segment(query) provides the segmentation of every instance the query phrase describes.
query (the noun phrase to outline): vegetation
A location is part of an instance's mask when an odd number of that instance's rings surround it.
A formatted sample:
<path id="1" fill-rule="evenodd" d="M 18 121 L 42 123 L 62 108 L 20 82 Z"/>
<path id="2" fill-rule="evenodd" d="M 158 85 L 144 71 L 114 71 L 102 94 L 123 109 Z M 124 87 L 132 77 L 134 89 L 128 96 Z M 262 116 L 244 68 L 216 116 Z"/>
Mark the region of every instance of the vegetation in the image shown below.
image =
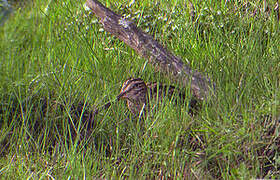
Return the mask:
<path id="1" fill-rule="evenodd" d="M 0 27 L 0 83 L 0 176 L 4 179 L 50 178 L 65 179 L 71 177 L 86 178 L 137 178 L 150 179 L 154 178 L 219 179 L 280 178 L 280 127 L 280 50 L 279 17 L 273 9 L 275 1 L 267 1 L 267 7 L 260 1 L 251 2 L 239 1 L 177 1 L 101 1 L 108 7 L 132 20 L 140 27 L 153 36 L 194 68 L 208 75 L 216 83 L 216 96 L 203 103 L 198 113 L 192 117 L 188 113 L 188 100 L 177 106 L 168 99 L 151 115 L 146 117 L 141 123 L 130 114 L 124 102 L 116 102 L 108 109 L 93 117 L 92 110 L 117 97 L 122 82 L 131 77 L 140 77 L 147 81 L 155 81 L 168 84 L 172 84 L 168 77 L 156 70 L 122 42 L 103 30 L 94 15 L 84 9 L 84 1 L 35 1 L 16 10 L 6 23 Z"/>

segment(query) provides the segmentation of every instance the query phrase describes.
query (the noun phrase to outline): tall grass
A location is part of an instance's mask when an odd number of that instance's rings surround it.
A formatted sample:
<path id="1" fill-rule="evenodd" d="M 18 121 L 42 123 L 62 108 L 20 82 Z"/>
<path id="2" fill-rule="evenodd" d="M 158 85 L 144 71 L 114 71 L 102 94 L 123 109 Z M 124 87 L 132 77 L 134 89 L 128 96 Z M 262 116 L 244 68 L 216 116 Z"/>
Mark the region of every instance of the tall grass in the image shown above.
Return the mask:
<path id="1" fill-rule="evenodd" d="M 94 108 L 116 98 L 123 81 L 129 77 L 140 77 L 147 81 L 155 81 L 168 84 L 172 84 L 169 78 L 156 70 L 130 48 L 103 30 L 94 15 L 84 10 L 83 1 L 41 1 L 37 0 L 15 11 L 12 16 L 0 29 L 0 58 L 0 93 L 0 176 L 4 179 L 50 178 L 63 179 L 74 177 L 83 178 L 141 178 L 149 179 L 156 178 L 217 179 L 279 178 L 280 174 L 279 148 L 280 144 L 279 133 L 280 103 L 280 48 L 279 23 L 273 10 L 274 6 L 273 1 L 267 1 L 271 10 L 264 10 L 261 0 L 253 3 L 242 1 L 192 1 L 195 15 L 191 17 L 191 5 L 184 1 L 117 1 L 113 2 L 103 1 L 108 7 L 132 20 L 141 28 L 152 35 L 192 67 L 208 75 L 216 83 L 216 95 L 207 102 L 203 102 L 200 110 L 194 117 L 188 114 L 188 100 L 177 106 L 168 99 L 157 107 L 157 111 L 140 122 L 129 113 L 124 102 L 116 102 L 107 110 L 102 111 L 96 116 L 91 115 Z"/>

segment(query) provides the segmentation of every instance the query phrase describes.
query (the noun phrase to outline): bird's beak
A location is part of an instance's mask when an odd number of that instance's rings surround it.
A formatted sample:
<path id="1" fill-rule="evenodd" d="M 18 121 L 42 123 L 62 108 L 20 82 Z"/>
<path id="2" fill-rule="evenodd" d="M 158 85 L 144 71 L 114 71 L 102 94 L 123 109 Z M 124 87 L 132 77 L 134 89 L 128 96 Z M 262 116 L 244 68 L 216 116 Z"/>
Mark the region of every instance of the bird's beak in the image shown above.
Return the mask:
<path id="1" fill-rule="evenodd" d="M 124 92 L 120 93 L 117 97 L 118 102 L 122 97 L 123 99 L 123 95 L 124 96 L 126 92 Z"/>

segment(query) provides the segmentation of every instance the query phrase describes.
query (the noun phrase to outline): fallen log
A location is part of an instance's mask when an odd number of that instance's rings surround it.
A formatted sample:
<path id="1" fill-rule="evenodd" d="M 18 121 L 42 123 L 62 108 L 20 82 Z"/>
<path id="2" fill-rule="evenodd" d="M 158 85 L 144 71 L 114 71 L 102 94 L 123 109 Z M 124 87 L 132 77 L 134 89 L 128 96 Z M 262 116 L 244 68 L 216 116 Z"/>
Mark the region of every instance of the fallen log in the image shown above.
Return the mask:
<path id="1" fill-rule="evenodd" d="M 133 49 L 144 58 L 148 59 L 150 63 L 160 68 L 160 70 L 172 75 L 172 80 L 174 80 L 186 87 L 190 86 L 192 93 L 197 99 L 202 100 L 206 100 L 213 92 L 214 86 L 210 79 L 199 72 L 195 70 L 193 70 L 187 65 L 178 57 L 174 55 L 166 49 L 151 36 L 138 28 L 131 22 L 107 8 L 98 1 L 96 0 L 87 0 L 86 4 L 95 14 L 99 19 L 105 30 L 109 32 L 117 37 L 124 42 Z"/>

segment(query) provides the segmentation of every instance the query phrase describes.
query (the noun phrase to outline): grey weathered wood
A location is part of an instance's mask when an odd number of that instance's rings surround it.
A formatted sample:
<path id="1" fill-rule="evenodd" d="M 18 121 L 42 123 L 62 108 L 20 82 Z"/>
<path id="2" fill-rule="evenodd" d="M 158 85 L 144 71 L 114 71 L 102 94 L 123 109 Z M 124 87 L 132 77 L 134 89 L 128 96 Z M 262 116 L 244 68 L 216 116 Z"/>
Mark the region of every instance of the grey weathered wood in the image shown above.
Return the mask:
<path id="1" fill-rule="evenodd" d="M 178 57 L 174 55 L 155 40 L 149 34 L 145 33 L 138 28 L 131 22 L 102 5 L 99 1 L 95 0 L 87 0 L 87 5 L 95 14 L 99 19 L 105 30 L 109 32 L 117 37 L 124 42 L 133 49 L 144 58 L 148 59 L 151 64 L 155 65 L 160 68 L 160 70 L 164 71 L 173 76 L 171 80 L 175 80 L 184 86 L 190 85 L 193 95 L 197 98 L 201 100 L 205 100 L 212 93 L 213 85 L 210 80 L 210 79 L 202 75 L 199 71 L 193 70 Z"/>

